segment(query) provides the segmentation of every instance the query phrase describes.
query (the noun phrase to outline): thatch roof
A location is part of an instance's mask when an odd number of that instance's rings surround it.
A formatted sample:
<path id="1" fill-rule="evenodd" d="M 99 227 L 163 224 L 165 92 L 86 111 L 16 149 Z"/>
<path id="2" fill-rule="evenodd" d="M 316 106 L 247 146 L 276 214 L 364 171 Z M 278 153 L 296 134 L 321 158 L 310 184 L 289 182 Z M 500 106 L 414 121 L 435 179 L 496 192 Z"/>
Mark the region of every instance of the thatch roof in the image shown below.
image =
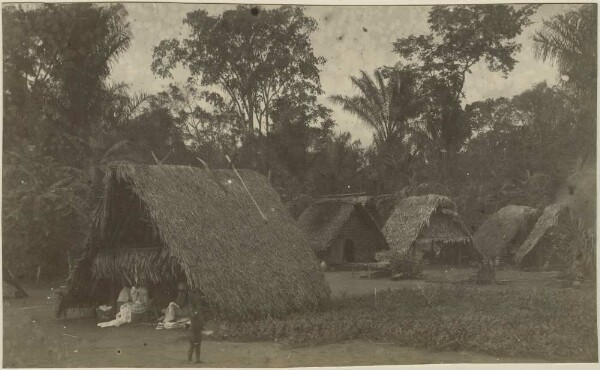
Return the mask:
<path id="1" fill-rule="evenodd" d="M 383 232 L 392 250 L 398 251 L 402 253 L 407 252 L 417 239 L 426 239 L 449 243 L 466 243 L 471 244 L 471 235 L 456 212 L 456 204 L 446 196 L 436 195 L 426 195 L 424 196 L 413 196 L 400 200 L 383 228 Z M 439 220 L 446 218 L 443 223 Z"/>
<path id="2" fill-rule="evenodd" d="M 85 254 L 72 274 L 69 289 L 70 301 L 82 304 L 89 303 L 95 299 L 89 292 L 99 278 L 108 278 L 118 282 L 135 274 L 145 280 L 169 280 L 179 275 L 183 276 L 192 290 L 202 291 L 216 311 L 225 316 L 240 319 L 270 315 L 277 316 L 293 311 L 317 308 L 331 293 L 318 266 L 318 262 L 303 235 L 264 176 L 248 170 L 238 170 L 267 219 L 266 223 L 232 170 L 207 171 L 197 168 L 178 166 L 144 166 L 124 165 L 111 168 L 105 178 L 104 199 L 97 212 Z M 159 249 L 149 249 L 142 252 L 130 250 L 114 251 L 115 233 L 119 233 L 119 222 L 115 220 L 123 217 L 120 205 L 127 196 L 142 209 L 155 233 Z"/>
<path id="3" fill-rule="evenodd" d="M 374 249 L 378 250 L 387 249 L 388 245 L 371 214 L 360 204 L 347 201 L 331 200 L 325 200 L 313 204 L 304 211 L 298 220 L 298 224 L 308 238 L 310 244 L 315 251 L 323 251 L 331 247 L 332 243 L 337 237 L 344 226 L 353 216 L 358 217 L 369 231 L 376 244 Z"/>
<path id="4" fill-rule="evenodd" d="M 474 234 L 473 239 L 477 248 L 485 258 L 495 258 L 501 256 L 507 248 L 512 247 L 517 248 L 525 239 L 541 213 L 538 209 L 525 206 L 509 205 L 504 207 L 488 218 L 484 222 Z"/>
<path id="5" fill-rule="evenodd" d="M 537 220 L 533 229 L 523 244 L 519 248 L 515 254 L 515 261 L 520 264 L 524 257 L 537 246 L 539 242 L 562 222 L 564 222 L 569 215 L 569 208 L 563 205 L 558 204 L 554 204 L 545 208 L 543 213 Z"/>

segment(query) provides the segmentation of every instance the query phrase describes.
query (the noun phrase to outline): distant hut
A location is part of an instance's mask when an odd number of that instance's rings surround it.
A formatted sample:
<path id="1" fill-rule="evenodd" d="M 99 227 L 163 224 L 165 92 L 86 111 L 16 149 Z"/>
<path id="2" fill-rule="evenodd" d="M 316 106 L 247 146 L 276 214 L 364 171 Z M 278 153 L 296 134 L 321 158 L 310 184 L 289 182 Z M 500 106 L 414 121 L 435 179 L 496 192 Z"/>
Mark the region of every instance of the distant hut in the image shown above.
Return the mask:
<path id="1" fill-rule="evenodd" d="M 110 169 L 104 179 L 104 195 L 96 214 L 83 256 L 72 270 L 66 294 L 60 303 L 58 314 L 69 308 L 83 308 L 111 302 L 123 282 L 143 284 L 157 292 L 164 287 L 173 287 L 183 280 L 192 292 L 202 292 L 216 313 L 234 319 L 247 319 L 259 317 L 278 316 L 294 311 L 315 309 L 329 297 L 330 290 L 319 268 L 318 262 L 303 235 L 264 176 L 248 170 L 239 170 L 240 174 L 267 220 L 263 219 L 238 177 L 230 170 L 209 171 L 197 168 L 178 166 L 119 165 Z"/>
<path id="2" fill-rule="evenodd" d="M 391 249 L 403 253 L 420 253 L 424 258 L 445 263 L 460 264 L 463 259 L 479 259 L 480 255 L 473 246 L 470 234 L 457 213 L 455 203 L 446 196 L 436 195 L 425 195 L 423 196 L 412 196 L 399 201 L 384 227 L 383 232 L 389 244 Z"/>
<path id="3" fill-rule="evenodd" d="M 363 263 L 375 261 L 375 253 L 388 248 L 387 243 L 371 214 L 360 204 L 346 201 L 332 200 L 327 200 L 315 203 L 306 209 L 298 220 L 298 224 L 305 233 L 318 258 L 325 261 L 329 265 L 339 265 L 345 263 Z"/>
<path id="4" fill-rule="evenodd" d="M 499 260 L 503 263 L 511 265 L 514 261 L 514 255 L 517 249 L 522 245 L 541 213 L 538 209 L 525 206 L 509 205 L 504 207 L 488 218 L 483 223 L 474 234 L 473 239 L 477 248 L 486 259 Z"/>
<path id="5" fill-rule="evenodd" d="M 515 254 L 515 262 L 523 267 L 540 269 L 545 268 L 565 268 L 567 263 L 567 253 L 570 242 L 568 226 L 571 221 L 571 217 L 569 208 L 563 205 L 555 204 L 545 208 L 543 213 L 538 219 L 533 229 L 525 241 Z"/>

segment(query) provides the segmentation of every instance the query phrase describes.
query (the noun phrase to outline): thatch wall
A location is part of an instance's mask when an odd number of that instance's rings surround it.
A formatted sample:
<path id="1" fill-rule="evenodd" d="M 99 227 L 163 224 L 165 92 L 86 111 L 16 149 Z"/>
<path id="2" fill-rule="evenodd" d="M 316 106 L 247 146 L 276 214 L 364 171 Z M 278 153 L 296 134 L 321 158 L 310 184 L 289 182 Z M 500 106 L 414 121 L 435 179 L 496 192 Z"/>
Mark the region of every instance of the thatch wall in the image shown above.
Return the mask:
<path id="1" fill-rule="evenodd" d="M 159 284 L 164 281 L 178 281 L 186 278 L 177 259 L 171 255 L 169 249 L 161 248 L 116 248 L 114 249 L 101 249 L 96 256 L 92 264 L 92 277 L 96 280 L 117 280 L 132 285 L 137 281 L 142 284 L 146 285 L 151 284 Z"/>
<path id="2" fill-rule="evenodd" d="M 304 211 L 298 220 L 298 224 L 305 234 L 311 246 L 317 255 L 322 255 L 333 247 L 343 239 L 348 238 L 355 240 L 359 243 L 356 247 L 373 249 L 372 257 L 374 260 L 374 253 L 380 250 L 387 249 L 388 245 L 371 214 L 360 204 L 346 201 L 332 200 L 326 200 L 313 204 Z"/>
<path id="3" fill-rule="evenodd" d="M 508 205 L 486 219 L 473 236 L 474 244 L 484 257 L 488 259 L 505 258 L 508 262 L 512 262 L 512 255 L 527 237 L 541 213 L 538 209 L 525 206 Z"/>
<path id="4" fill-rule="evenodd" d="M 442 244 L 466 244 L 475 258 L 479 254 L 471 248 L 471 237 L 469 232 L 458 216 L 455 203 L 446 196 L 436 195 L 410 196 L 399 201 L 384 227 L 383 232 L 392 250 L 404 253 L 408 252 L 416 242 L 436 242 Z"/>
<path id="5" fill-rule="evenodd" d="M 158 258 L 175 259 L 192 290 L 203 292 L 217 313 L 233 318 L 242 319 L 268 316 L 279 316 L 292 311 L 315 309 L 329 298 L 330 291 L 318 266 L 318 262 L 303 235 L 264 176 L 248 170 L 239 171 L 259 206 L 267 218 L 265 222 L 233 171 L 225 170 L 207 171 L 196 168 L 177 166 L 140 166 L 126 165 L 114 167 L 106 176 L 104 199 L 89 240 L 84 258 L 78 262 L 70 283 L 71 302 L 93 301 L 93 297 L 86 293 L 92 289 L 98 277 L 112 277 L 115 281 L 132 272 L 121 262 L 107 262 L 108 255 L 98 254 L 100 250 L 114 248 L 114 234 L 120 232 L 114 220 L 122 216 L 114 200 L 126 194 L 138 201 L 158 235 L 167 254 L 130 257 L 133 250 L 124 256 L 148 277 L 153 278 L 148 271 Z M 160 279 L 179 273 L 169 267 L 162 272 Z"/>
<path id="6" fill-rule="evenodd" d="M 564 240 L 567 236 L 568 232 L 564 229 L 570 215 L 568 207 L 558 204 L 554 204 L 545 208 L 543 213 L 538 219 L 533 229 L 524 242 L 515 253 L 515 262 L 521 264 L 528 255 L 535 252 L 536 249 L 541 248 L 544 250 L 539 252 L 544 254 L 544 259 L 550 259 L 553 253 L 552 249 L 559 248 L 568 248 L 569 241 Z M 540 263 L 547 262 L 541 259 Z"/>

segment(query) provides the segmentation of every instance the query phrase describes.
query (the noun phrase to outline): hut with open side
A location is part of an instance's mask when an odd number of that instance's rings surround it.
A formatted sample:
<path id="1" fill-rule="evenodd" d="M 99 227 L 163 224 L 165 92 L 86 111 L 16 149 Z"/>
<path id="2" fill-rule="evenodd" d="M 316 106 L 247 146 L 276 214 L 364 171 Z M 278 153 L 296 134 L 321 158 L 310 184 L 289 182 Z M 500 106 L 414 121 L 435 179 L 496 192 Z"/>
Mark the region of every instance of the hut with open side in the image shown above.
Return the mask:
<path id="1" fill-rule="evenodd" d="M 502 208 L 485 220 L 475 233 L 473 239 L 477 248 L 487 261 L 490 259 L 505 264 L 513 264 L 515 253 L 525 240 L 529 234 L 541 213 L 539 210 L 531 207 L 514 205 L 509 205 Z"/>
<path id="2" fill-rule="evenodd" d="M 384 226 L 383 231 L 391 250 L 406 253 L 420 254 L 424 258 L 434 262 L 441 262 L 447 264 L 461 264 L 463 260 L 477 260 L 481 257 L 478 252 L 473 246 L 471 235 L 458 215 L 455 203 L 446 196 L 438 195 L 426 195 L 422 196 L 412 196 L 398 201 L 391 215 Z"/>
<path id="3" fill-rule="evenodd" d="M 71 272 L 66 294 L 59 305 L 58 314 L 68 308 L 83 308 L 110 303 L 124 282 L 144 284 L 154 291 L 175 286 L 183 280 L 192 292 L 202 292 L 216 314 L 237 320 L 283 315 L 290 312 L 315 309 L 323 302 L 329 299 L 330 290 L 305 237 L 285 208 L 276 192 L 265 177 L 250 170 L 238 170 L 254 199 L 256 206 L 235 173 L 230 170 L 207 170 L 183 166 L 121 165 L 110 168 L 104 179 L 104 195 L 95 215 L 92 228 L 83 254 Z"/>
<path id="4" fill-rule="evenodd" d="M 361 204 L 342 200 L 325 200 L 313 204 L 304 211 L 298 220 L 298 224 L 307 237 L 318 258 L 325 261 L 329 265 L 340 265 L 346 263 L 366 263 L 375 261 L 375 253 L 388 248 L 387 243 L 371 214 Z"/>
<path id="5" fill-rule="evenodd" d="M 545 208 L 543 213 L 538 219 L 533 229 L 525 241 L 515 253 L 515 262 L 522 267 L 532 269 L 556 268 L 561 269 L 566 267 L 568 256 L 568 249 L 570 242 L 569 226 L 572 221 L 569 208 L 560 204 L 554 204 Z"/>

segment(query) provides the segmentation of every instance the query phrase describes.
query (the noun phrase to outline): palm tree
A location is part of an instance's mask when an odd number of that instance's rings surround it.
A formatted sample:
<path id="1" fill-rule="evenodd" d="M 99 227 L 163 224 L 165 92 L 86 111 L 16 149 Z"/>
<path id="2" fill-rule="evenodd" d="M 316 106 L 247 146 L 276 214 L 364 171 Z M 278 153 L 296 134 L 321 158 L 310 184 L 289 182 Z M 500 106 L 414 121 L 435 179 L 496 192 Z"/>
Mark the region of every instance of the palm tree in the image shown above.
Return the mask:
<path id="1" fill-rule="evenodd" d="M 585 93 L 592 93 L 596 91 L 596 81 L 597 71 L 596 67 L 597 55 L 597 16 L 595 4 L 584 4 L 577 10 L 557 15 L 550 19 L 543 22 L 543 28 L 535 34 L 534 39 L 536 56 L 545 61 L 549 61 L 556 64 L 563 79 L 566 83 L 579 89 Z"/>
<path id="2" fill-rule="evenodd" d="M 334 95 L 329 98 L 333 102 L 342 105 L 343 109 L 358 116 L 364 123 L 374 130 L 374 143 L 378 146 L 396 143 L 404 139 L 408 129 L 407 125 L 409 120 L 417 116 L 419 111 L 416 92 L 417 88 L 416 79 L 413 73 L 407 69 L 378 68 L 374 72 L 374 79 L 361 69 L 361 77 L 350 77 L 352 84 L 360 90 L 360 95 L 350 96 Z"/>
<path id="3" fill-rule="evenodd" d="M 579 134 L 582 139 L 582 145 L 580 151 L 580 160 L 583 164 L 590 156 L 594 158 L 596 147 L 596 104 L 597 72 L 597 19 L 596 4 L 585 4 L 576 10 L 558 15 L 544 22 L 542 30 L 538 31 L 534 37 L 536 54 L 540 59 L 550 61 L 557 65 L 565 87 L 571 88 L 577 93 L 581 110 L 581 115 L 579 119 Z"/>

